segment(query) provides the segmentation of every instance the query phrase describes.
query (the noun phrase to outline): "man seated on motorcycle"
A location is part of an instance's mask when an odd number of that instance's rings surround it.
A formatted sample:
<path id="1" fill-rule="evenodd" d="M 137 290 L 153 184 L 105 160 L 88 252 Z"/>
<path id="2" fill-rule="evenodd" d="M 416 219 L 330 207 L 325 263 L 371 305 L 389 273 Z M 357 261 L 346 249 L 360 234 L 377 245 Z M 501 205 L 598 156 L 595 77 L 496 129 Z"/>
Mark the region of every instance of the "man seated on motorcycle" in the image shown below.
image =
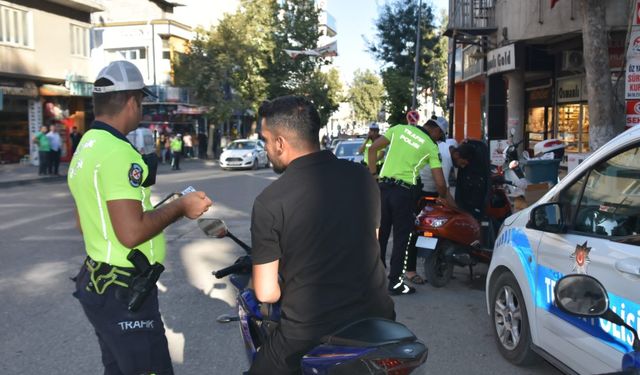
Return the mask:
<path id="1" fill-rule="evenodd" d="M 321 126 L 318 113 L 311 101 L 299 96 L 285 96 L 263 103 L 259 110 L 267 153 L 275 172 L 283 174 L 256 198 L 253 208 L 251 224 L 253 271 L 253 284 L 257 299 L 263 303 L 281 302 L 281 319 L 279 325 L 259 349 L 248 374 L 299 374 L 302 355 L 320 343 L 320 338 L 335 331 L 351 322 L 365 318 L 377 317 L 395 319 L 394 305 L 388 293 L 377 237 L 377 227 L 380 221 L 380 194 L 376 183 L 366 168 L 354 163 L 337 159 L 330 151 L 320 151 L 318 132 Z"/>

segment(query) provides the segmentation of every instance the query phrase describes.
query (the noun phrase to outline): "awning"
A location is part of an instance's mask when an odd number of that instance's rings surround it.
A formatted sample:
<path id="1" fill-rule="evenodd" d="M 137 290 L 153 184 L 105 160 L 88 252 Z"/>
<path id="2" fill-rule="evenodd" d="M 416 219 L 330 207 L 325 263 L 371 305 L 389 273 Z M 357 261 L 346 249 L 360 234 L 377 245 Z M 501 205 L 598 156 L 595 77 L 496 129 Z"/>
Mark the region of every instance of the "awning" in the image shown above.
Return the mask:
<path id="1" fill-rule="evenodd" d="M 59 85 L 47 84 L 43 84 L 43 85 L 39 87 L 39 94 L 42 96 L 69 96 L 71 95 L 70 90 L 63 86 Z"/>

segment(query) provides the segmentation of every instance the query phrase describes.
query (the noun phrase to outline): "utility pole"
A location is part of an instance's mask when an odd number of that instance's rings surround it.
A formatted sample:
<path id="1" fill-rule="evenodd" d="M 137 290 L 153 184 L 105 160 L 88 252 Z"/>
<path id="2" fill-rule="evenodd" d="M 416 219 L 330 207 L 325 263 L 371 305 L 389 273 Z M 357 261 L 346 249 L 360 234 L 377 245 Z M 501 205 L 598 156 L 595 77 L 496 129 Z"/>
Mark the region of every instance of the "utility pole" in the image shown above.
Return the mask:
<path id="1" fill-rule="evenodd" d="M 417 35 L 416 38 L 415 58 L 414 73 L 413 82 L 413 86 L 412 107 L 411 105 L 412 111 L 416 109 L 417 84 L 418 68 L 419 68 L 420 52 L 421 28 L 420 29 L 421 15 L 421 8 L 422 0 L 419 0 L 418 5 L 418 12 L 416 28 Z"/>

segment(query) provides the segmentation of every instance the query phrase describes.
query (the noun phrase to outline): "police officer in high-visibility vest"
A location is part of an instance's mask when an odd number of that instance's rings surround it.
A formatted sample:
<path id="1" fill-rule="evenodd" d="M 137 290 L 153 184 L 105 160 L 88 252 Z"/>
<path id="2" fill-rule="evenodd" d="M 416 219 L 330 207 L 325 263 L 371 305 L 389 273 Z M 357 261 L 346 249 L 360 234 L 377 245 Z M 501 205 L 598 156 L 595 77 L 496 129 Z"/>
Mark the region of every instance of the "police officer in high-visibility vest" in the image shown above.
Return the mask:
<path id="1" fill-rule="evenodd" d="M 172 170 L 180 170 L 180 160 L 182 152 L 183 146 L 182 136 L 179 132 L 176 136 L 171 139 L 170 146 L 172 154 Z"/>
<path id="2" fill-rule="evenodd" d="M 430 120 L 422 127 L 410 125 L 396 125 L 387 130 L 384 135 L 376 140 L 369 149 L 369 160 L 373 160 L 378 151 L 389 145 L 384 164 L 379 175 L 381 195 L 381 219 L 379 235 L 382 261 L 386 262 L 386 247 L 393 226 L 393 244 L 389 274 L 389 293 L 393 295 L 401 295 L 414 293 L 416 289 L 403 282 L 403 275 L 406 269 L 407 251 L 407 244 L 414 222 L 415 201 L 419 172 L 425 165 L 429 164 L 438 190 L 440 201 L 451 206 L 455 206 L 455 202 L 447 190 L 442 170 L 438 147 L 435 143 L 444 137 L 445 129 L 441 129 L 437 122 Z M 372 174 L 376 175 L 375 165 L 369 164 L 369 169 Z"/>
<path id="3" fill-rule="evenodd" d="M 374 141 L 380 137 L 380 129 L 377 123 L 372 123 L 369 127 L 369 131 L 367 137 L 358 150 L 358 153 L 363 155 L 363 164 L 368 166 L 368 150 L 371 145 Z M 377 173 L 379 173 L 384 161 L 384 157 L 385 151 L 381 150 L 377 153 L 375 164 Z"/>
<path id="4" fill-rule="evenodd" d="M 76 287 L 74 295 L 79 301 L 98 338 L 106 374 L 173 374 L 166 337 L 158 306 L 156 282 L 165 258 L 164 228 L 183 216 L 194 219 L 206 212 L 213 202 L 202 192 L 191 192 L 156 209 L 152 206 L 150 186 L 154 184 L 157 164 L 156 154 L 141 155 L 125 136 L 137 127 L 141 119 L 143 97 L 151 94 L 144 86 L 143 77 L 135 65 L 126 61 L 114 61 L 101 70 L 94 84 L 93 97 L 95 120 L 80 142 L 68 169 L 68 184 L 76 205 L 79 224 L 88 256 L 75 279 Z"/>

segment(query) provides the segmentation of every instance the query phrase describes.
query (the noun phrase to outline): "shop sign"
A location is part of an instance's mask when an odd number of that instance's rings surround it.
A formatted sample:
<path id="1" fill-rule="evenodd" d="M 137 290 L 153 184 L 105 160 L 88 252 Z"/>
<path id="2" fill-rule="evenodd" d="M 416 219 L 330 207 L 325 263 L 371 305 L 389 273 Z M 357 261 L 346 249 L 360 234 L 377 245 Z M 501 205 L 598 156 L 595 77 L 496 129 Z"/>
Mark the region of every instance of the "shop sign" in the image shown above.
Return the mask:
<path id="1" fill-rule="evenodd" d="M 628 128 L 638 124 L 640 124 L 640 100 L 628 100 L 626 103 L 626 127 Z"/>
<path id="2" fill-rule="evenodd" d="M 583 83 L 583 79 L 581 78 L 575 78 L 560 80 L 558 80 L 557 91 L 557 102 L 560 103 L 574 102 L 582 100 Z"/>
<path id="3" fill-rule="evenodd" d="M 482 74 L 484 70 L 484 61 L 483 57 L 478 58 L 478 53 L 481 52 L 479 48 L 475 46 L 469 46 L 463 50 L 462 65 L 462 80 L 467 80 L 473 78 Z"/>
<path id="4" fill-rule="evenodd" d="M 529 106 L 534 107 L 541 107 L 553 104 L 551 103 L 551 87 L 547 88 L 531 90 L 528 94 L 529 96 Z"/>
<path id="5" fill-rule="evenodd" d="M 634 19 L 633 24 L 635 26 L 636 26 L 640 25 L 640 1 L 636 1 L 635 8 L 635 14 L 633 18 Z"/>
<path id="6" fill-rule="evenodd" d="M 28 103 L 29 134 L 30 146 L 30 160 L 33 165 L 39 165 L 39 157 L 37 144 L 33 142 L 33 138 L 40 129 L 43 123 L 43 112 L 42 105 L 40 100 L 29 100 Z"/>
<path id="7" fill-rule="evenodd" d="M 496 73 L 507 71 L 514 70 L 516 69 L 515 58 L 515 44 L 512 44 L 502 47 L 489 51 L 487 58 L 487 73 L 490 75 Z"/>
<path id="8" fill-rule="evenodd" d="M 462 45 L 458 45 L 455 51 L 455 66 L 454 79 L 456 83 L 462 81 L 463 77 L 462 56 Z"/>
<path id="9" fill-rule="evenodd" d="M 625 84 L 625 99 L 640 99 L 640 57 L 633 57 L 635 58 L 630 58 L 627 64 Z"/>
<path id="10" fill-rule="evenodd" d="M 630 35 L 629 44 L 627 50 L 627 55 L 630 59 L 632 57 L 636 57 L 640 56 L 640 30 L 635 30 L 637 31 L 632 31 Z"/>

